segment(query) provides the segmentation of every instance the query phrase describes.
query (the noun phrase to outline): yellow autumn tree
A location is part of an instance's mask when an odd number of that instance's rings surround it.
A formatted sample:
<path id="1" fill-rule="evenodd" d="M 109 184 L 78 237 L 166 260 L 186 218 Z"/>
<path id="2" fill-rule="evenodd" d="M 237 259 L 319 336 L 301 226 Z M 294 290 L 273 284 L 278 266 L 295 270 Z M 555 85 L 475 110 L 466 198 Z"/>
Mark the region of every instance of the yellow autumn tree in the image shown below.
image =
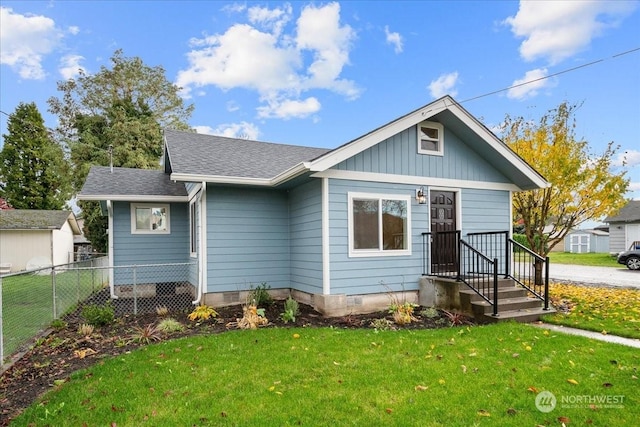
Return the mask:
<path id="1" fill-rule="evenodd" d="M 555 109 L 551 110 L 536 123 L 520 117 L 514 118 L 507 116 L 504 124 L 503 141 L 551 183 L 549 188 L 515 193 L 513 197 L 513 217 L 522 223 L 526 238 L 532 250 L 544 257 L 560 242 L 570 230 L 589 220 L 599 220 L 613 213 L 626 203 L 624 196 L 630 183 L 623 170 L 616 172 L 612 170 L 612 161 L 620 147 L 610 142 L 602 154 L 591 154 L 588 142 L 576 139 L 574 113 L 577 107 L 563 102 Z"/>

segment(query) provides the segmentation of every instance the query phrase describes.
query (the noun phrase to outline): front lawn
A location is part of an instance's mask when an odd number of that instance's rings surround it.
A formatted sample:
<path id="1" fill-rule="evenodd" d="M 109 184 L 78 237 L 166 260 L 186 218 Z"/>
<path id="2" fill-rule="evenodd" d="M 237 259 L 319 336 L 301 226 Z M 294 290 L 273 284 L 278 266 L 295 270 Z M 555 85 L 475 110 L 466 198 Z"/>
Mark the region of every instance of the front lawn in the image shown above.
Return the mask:
<path id="1" fill-rule="evenodd" d="M 93 425 L 142 426 L 147 425 L 180 426 L 264 426 L 409 425 L 432 426 L 513 425 L 634 425 L 640 417 L 639 373 L 640 353 L 637 349 L 547 331 L 527 325 L 505 323 L 496 325 L 422 330 L 378 331 L 371 329 L 301 328 L 272 328 L 253 331 L 239 331 L 167 341 L 103 361 L 88 370 L 75 373 L 68 382 L 59 385 L 14 422 L 14 426 L 41 425 L 71 426 Z M 536 409 L 536 396 L 543 391 L 552 392 L 557 406 L 549 413 Z M 538 400 L 543 410 L 551 408 L 548 400 Z"/>
<path id="2" fill-rule="evenodd" d="M 569 284 L 550 283 L 550 296 L 552 305 L 558 309 L 558 313 L 543 317 L 546 322 L 615 335 L 640 339 L 640 289 L 624 289 L 582 286 Z"/>
<path id="3" fill-rule="evenodd" d="M 617 263 L 616 258 L 607 253 L 583 253 L 581 254 L 565 252 L 551 252 L 548 254 L 551 263 L 564 264 L 581 265 L 607 267 L 615 267 L 622 268 L 623 266 Z"/>

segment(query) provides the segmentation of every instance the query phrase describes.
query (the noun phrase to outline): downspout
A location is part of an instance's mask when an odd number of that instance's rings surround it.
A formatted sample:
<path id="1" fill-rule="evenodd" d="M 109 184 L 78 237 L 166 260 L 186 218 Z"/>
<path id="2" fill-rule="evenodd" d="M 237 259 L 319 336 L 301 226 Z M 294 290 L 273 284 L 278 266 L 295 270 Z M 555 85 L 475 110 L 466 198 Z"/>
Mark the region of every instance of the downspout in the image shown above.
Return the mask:
<path id="1" fill-rule="evenodd" d="M 207 226 L 206 211 L 206 182 L 203 180 L 198 202 L 199 229 L 198 236 L 198 286 L 196 298 L 191 304 L 197 305 L 200 304 L 206 285 L 207 275 L 206 268 L 207 264 L 206 243 Z"/>
<path id="2" fill-rule="evenodd" d="M 107 207 L 108 219 L 108 259 L 109 277 L 109 281 L 110 295 L 112 299 L 116 299 L 119 297 L 115 294 L 114 273 L 114 253 L 113 230 L 113 208 L 111 200 L 107 200 L 106 203 Z"/>

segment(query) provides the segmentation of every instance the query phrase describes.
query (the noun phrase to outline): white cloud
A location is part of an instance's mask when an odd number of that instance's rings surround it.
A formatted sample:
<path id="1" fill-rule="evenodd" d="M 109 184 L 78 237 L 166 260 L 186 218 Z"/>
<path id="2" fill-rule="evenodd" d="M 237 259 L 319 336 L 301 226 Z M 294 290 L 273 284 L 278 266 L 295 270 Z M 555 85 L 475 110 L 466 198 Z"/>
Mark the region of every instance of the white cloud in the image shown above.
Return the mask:
<path id="1" fill-rule="evenodd" d="M 342 69 L 349 63 L 349 55 L 355 32 L 347 25 L 340 25 L 340 6 L 335 2 L 319 7 L 305 6 L 296 22 L 294 31 L 286 33 L 285 28 L 291 19 L 292 9 L 288 4 L 276 9 L 253 7 L 246 10 L 249 23 L 237 23 L 227 29 L 224 33 L 191 40 L 192 49 L 187 55 L 189 67 L 178 72 L 176 84 L 183 88 L 182 95 L 186 98 L 191 97 L 194 88 L 212 85 L 224 90 L 243 88 L 256 91 L 264 105 L 257 110 L 262 117 L 304 117 L 320 109 L 319 101 L 315 98 L 300 99 L 301 93 L 311 90 L 322 89 L 338 93 L 350 99 L 356 99 L 361 91 L 352 81 L 341 78 Z M 291 116 L 282 116 L 288 111 Z"/>
<path id="2" fill-rule="evenodd" d="M 629 167 L 634 167 L 640 165 L 640 151 L 631 149 L 618 154 L 612 163 L 615 166 L 620 166 L 625 165 Z"/>
<path id="3" fill-rule="evenodd" d="M 511 27 L 511 31 L 518 37 L 525 39 L 520 46 L 520 53 L 522 58 L 527 61 L 532 61 L 538 59 L 546 59 L 550 65 L 556 64 L 569 57 L 588 48 L 592 40 L 600 35 L 608 28 L 617 26 L 621 20 L 632 12 L 637 6 L 637 2 L 599 0 L 601 1 L 521 1 L 519 9 L 515 16 L 507 18 L 504 23 Z"/>
<path id="4" fill-rule="evenodd" d="M 197 133 L 235 138 L 240 138 L 253 140 L 257 140 L 260 133 L 258 129 L 254 124 L 243 121 L 239 123 L 223 124 L 214 129 L 208 126 L 196 126 L 194 127 Z"/>
<path id="5" fill-rule="evenodd" d="M 281 119 L 296 118 L 304 118 L 317 112 L 321 109 L 321 103 L 314 97 L 310 97 L 304 100 L 292 100 L 288 99 L 282 100 L 269 100 L 267 105 L 265 106 L 258 107 L 258 116 L 261 118 L 277 118 Z"/>
<path id="6" fill-rule="evenodd" d="M 403 43 L 402 36 L 397 32 L 390 32 L 388 26 L 385 26 L 384 31 L 385 31 L 386 39 L 387 43 L 393 45 L 395 53 L 401 53 L 403 50 Z"/>
<path id="7" fill-rule="evenodd" d="M 236 102 L 232 100 L 233 101 L 229 101 L 226 103 L 226 107 L 227 111 L 232 112 L 234 112 L 240 110 L 240 106 Z"/>
<path id="8" fill-rule="evenodd" d="M 267 29 L 272 30 L 273 34 L 277 36 L 281 34 L 283 28 L 290 20 L 292 16 L 292 9 L 291 5 L 287 3 L 281 8 L 270 9 L 263 7 L 256 6 L 249 8 L 247 12 L 249 21 L 253 24 L 259 25 Z"/>
<path id="9" fill-rule="evenodd" d="M 554 86 L 554 82 L 547 78 L 548 72 L 546 68 L 536 69 L 526 72 L 524 77 L 513 82 L 511 87 L 507 92 L 507 98 L 521 100 L 536 96 L 540 90 Z"/>
<path id="10" fill-rule="evenodd" d="M 52 52 L 63 36 L 62 31 L 56 28 L 54 20 L 44 16 L 24 15 L 16 13 L 10 8 L 0 7 L 0 20 L 2 24 L 0 28 L 0 42 L 2 46 L 0 53 L 0 64 L 8 65 L 24 79 L 43 79 L 46 73 L 42 66 L 43 57 Z"/>
<path id="11" fill-rule="evenodd" d="M 431 81 L 428 87 L 430 93 L 433 98 L 439 98 L 448 94 L 453 97 L 457 96 L 457 90 L 454 88 L 458 80 L 459 72 L 451 72 L 453 73 L 444 74 L 440 75 L 436 80 Z"/>
<path id="12" fill-rule="evenodd" d="M 80 30 L 80 28 L 76 26 L 70 26 L 67 31 L 71 34 L 74 35 L 75 35 L 79 34 Z"/>
<path id="13" fill-rule="evenodd" d="M 59 71 L 63 78 L 67 80 L 75 77 L 79 74 L 80 70 L 85 71 L 87 70 L 84 67 L 80 65 L 80 61 L 84 60 L 85 58 L 79 55 L 64 55 L 60 60 Z"/>

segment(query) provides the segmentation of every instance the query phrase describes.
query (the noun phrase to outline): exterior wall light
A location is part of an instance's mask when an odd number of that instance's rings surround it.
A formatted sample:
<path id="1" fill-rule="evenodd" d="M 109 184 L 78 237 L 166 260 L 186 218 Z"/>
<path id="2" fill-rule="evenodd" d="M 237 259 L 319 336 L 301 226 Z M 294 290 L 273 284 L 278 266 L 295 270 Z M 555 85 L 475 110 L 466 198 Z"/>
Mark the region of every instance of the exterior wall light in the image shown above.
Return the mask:
<path id="1" fill-rule="evenodd" d="M 425 204 L 427 203 L 427 199 L 425 194 L 424 187 L 419 188 L 421 189 L 416 189 L 416 199 L 419 205 L 420 204 Z"/>

